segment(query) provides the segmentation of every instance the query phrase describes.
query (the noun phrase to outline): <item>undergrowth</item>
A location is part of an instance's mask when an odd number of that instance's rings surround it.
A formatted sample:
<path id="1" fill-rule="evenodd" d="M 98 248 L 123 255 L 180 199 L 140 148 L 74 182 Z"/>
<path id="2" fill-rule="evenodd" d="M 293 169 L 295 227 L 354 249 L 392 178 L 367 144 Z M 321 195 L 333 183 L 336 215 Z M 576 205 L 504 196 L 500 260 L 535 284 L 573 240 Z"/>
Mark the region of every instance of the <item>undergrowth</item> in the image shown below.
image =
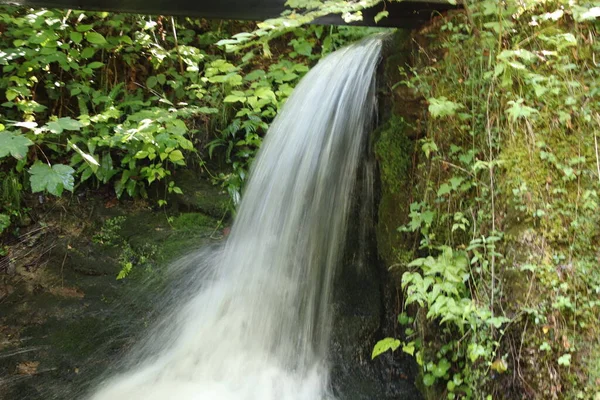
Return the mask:
<path id="1" fill-rule="evenodd" d="M 158 191 L 158 206 L 166 206 L 168 194 L 182 194 L 176 178 L 177 168 L 194 168 L 229 192 L 237 204 L 251 162 L 270 123 L 299 80 L 319 58 L 368 32 L 363 28 L 314 26 L 284 30 L 271 43 L 272 51 L 255 48 L 229 54 L 216 42 L 232 37 L 239 38 L 249 34 L 240 31 L 253 29 L 257 23 L 212 21 L 197 19 L 68 10 L 46 10 L 1 6 L 0 14 L 0 176 L 11 177 L 12 187 L 1 187 L 0 233 L 19 219 L 25 205 L 22 199 L 35 192 L 60 196 L 81 187 L 113 186 L 114 196 L 147 197 L 151 185 Z"/>
<path id="2" fill-rule="evenodd" d="M 376 345 L 373 355 L 400 348 L 413 355 L 421 368 L 423 387 L 429 398 L 569 398 L 600 399 L 599 351 L 600 321 L 599 213 L 600 163 L 597 135 L 600 119 L 597 29 L 600 3 L 588 1 L 480 1 L 466 1 L 466 10 L 439 17 L 413 37 L 416 56 L 412 66 L 399 66 L 405 78 L 399 85 L 411 88 L 427 100 L 429 112 L 425 137 L 419 139 L 419 153 L 414 162 L 412 174 L 416 183 L 408 222 L 398 230 L 417 236 L 411 263 L 398 260 L 394 268 L 403 273 L 401 283 L 405 293 L 405 310 L 398 319 L 405 329 L 406 340 L 387 338 Z"/>

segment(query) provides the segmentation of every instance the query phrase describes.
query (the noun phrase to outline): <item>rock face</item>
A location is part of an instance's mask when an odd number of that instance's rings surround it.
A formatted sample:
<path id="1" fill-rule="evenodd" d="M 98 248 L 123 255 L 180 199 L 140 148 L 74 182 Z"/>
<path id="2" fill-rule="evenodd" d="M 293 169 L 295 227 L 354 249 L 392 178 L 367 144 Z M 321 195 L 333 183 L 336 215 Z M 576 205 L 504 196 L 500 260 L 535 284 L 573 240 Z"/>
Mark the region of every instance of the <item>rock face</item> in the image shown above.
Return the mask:
<path id="1" fill-rule="evenodd" d="M 371 356 L 373 348 L 377 341 L 387 337 L 403 338 L 396 319 L 403 301 L 397 287 L 397 280 L 388 270 L 391 260 L 395 259 L 394 251 L 404 239 L 396 230 L 408 213 L 403 213 L 398 204 L 409 204 L 406 194 L 411 183 L 408 177 L 412 141 L 407 136 L 402 124 L 395 123 L 392 109 L 399 99 L 390 92 L 391 71 L 398 71 L 397 66 L 405 60 L 408 37 L 405 32 L 399 32 L 384 50 L 384 60 L 379 72 L 379 116 L 380 126 L 373 132 L 364 162 L 364 172 L 357 183 L 354 212 L 350 220 L 344 265 L 340 270 L 333 303 L 336 312 L 331 343 L 332 380 L 335 393 L 345 400 L 404 399 L 410 400 L 423 398 L 414 384 L 418 374 L 417 365 L 411 357 L 399 351 L 393 353 L 388 352 L 372 360 Z"/>
<path id="2" fill-rule="evenodd" d="M 186 213 L 169 212 L 173 218 L 169 221 L 164 210 L 153 210 L 141 202 L 117 205 L 113 201 L 102 202 L 96 193 L 75 205 L 63 204 L 61 198 L 47 210 L 39 210 L 44 216 L 10 247 L 11 255 L 1 262 L 12 265 L 0 277 L 0 399 L 44 400 L 78 398 L 100 377 L 115 369 L 120 355 L 136 341 L 137 337 L 152 320 L 160 301 L 160 294 L 167 278 L 165 266 L 180 254 L 222 239 L 222 230 L 217 219 L 198 211 L 199 207 L 187 204 L 182 206 Z M 203 204 L 216 214 L 228 198 L 207 186 L 203 187 L 210 192 L 206 197 L 215 200 L 213 205 Z M 126 279 L 116 280 L 117 276 L 129 262 L 133 268 Z"/>

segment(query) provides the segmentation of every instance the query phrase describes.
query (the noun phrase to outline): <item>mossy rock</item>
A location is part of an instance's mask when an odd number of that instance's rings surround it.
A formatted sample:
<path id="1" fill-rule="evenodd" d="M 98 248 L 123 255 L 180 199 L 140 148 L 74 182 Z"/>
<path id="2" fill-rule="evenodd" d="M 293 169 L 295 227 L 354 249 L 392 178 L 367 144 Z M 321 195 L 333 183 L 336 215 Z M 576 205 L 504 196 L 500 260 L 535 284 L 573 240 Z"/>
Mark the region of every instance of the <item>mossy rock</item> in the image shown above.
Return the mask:
<path id="1" fill-rule="evenodd" d="M 393 116 L 390 120 L 378 129 L 375 133 L 376 140 L 375 145 L 375 151 L 379 166 L 381 183 L 381 195 L 378 212 L 377 240 L 379 253 L 388 266 L 395 264 L 406 245 L 406 235 L 398 232 L 398 228 L 407 222 L 412 186 L 410 174 L 411 158 L 415 143 L 409 139 L 405 133 L 406 124 L 401 117 Z"/>
<path id="2" fill-rule="evenodd" d="M 232 203 L 226 192 L 207 181 L 199 177 L 192 171 L 179 171 L 175 178 L 177 184 L 181 189 L 184 194 L 178 195 L 172 195 L 168 202 L 174 207 L 172 211 L 189 212 L 199 212 L 215 218 L 219 220 L 231 217 Z"/>

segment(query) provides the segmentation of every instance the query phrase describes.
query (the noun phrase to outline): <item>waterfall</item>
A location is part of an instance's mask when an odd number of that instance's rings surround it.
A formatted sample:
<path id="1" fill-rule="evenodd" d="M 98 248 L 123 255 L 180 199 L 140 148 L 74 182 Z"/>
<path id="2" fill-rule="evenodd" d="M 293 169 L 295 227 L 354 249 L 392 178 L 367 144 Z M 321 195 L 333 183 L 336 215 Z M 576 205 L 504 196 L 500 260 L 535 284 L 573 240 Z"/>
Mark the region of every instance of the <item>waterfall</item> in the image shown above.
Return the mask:
<path id="1" fill-rule="evenodd" d="M 229 238 L 219 250 L 201 253 L 205 264 L 187 278 L 186 290 L 194 293 L 182 293 L 177 312 L 166 315 L 157 333 L 146 345 L 141 358 L 126 372 L 105 381 L 90 397 L 94 400 L 188 399 L 217 400 L 314 400 L 335 398 L 330 391 L 327 364 L 327 350 L 333 317 L 330 302 L 336 268 L 340 267 L 352 197 L 367 134 L 371 127 L 375 108 L 375 72 L 380 56 L 382 37 L 377 35 L 333 53 L 322 60 L 303 78 L 270 128 L 255 162 Z"/>

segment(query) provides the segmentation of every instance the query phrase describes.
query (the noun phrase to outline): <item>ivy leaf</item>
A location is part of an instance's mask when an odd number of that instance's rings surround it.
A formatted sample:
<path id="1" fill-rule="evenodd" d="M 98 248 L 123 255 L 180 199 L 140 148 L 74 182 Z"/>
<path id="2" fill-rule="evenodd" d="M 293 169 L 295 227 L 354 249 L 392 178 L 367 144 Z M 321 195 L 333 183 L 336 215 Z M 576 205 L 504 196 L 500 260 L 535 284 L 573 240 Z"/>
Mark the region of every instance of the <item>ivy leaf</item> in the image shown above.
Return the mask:
<path id="1" fill-rule="evenodd" d="M 428 387 L 433 385 L 435 382 L 435 377 L 431 374 L 425 374 L 423 377 L 423 381 L 424 385 Z"/>
<path id="2" fill-rule="evenodd" d="M 446 358 L 442 358 L 435 366 L 432 371 L 434 377 L 438 378 L 442 378 L 447 372 L 450 369 L 451 365 L 449 361 Z"/>
<path id="3" fill-rule="evenodd" d="M 79 131 L 82 126 L 80 122 L 69 117 L 63 117 L 51 122 L 46 125 L 47 129 L 51 132 L 55 134 L 59 134 L 66 130 L 75 131 Z"/>
<path id="4" fill-rule="evenodd" d="M 56 196 L 61 196 L 64 189 L 72 192 L 74 184 L 74 169 L 69 166 L 61 164 L 56 164 L 51 167 L 39 161 L 38 161 L 29 169 L 31 188 L 33 193 L 46 191 Z"/>
<path id="5" fill-rule="evenodd" d="M 85 35 L 86 40 L 90 43 L 95 44 L 101 45 L 106 43 L 106 38 L 105 40 L 104 36 L 99 33 L 95 32 L 87 32 Z"/>
<path id="6" fill-rule="evenodd" d="M 396 351 L 402 343 L 397 339 L 387 337 L 381 340 L 376 343 L 373 349 L 372 355 L 372 359 L 380 355 L 388 350 Z"/>
<path id="7" fill-rule="evenodd" d="M 178 164 L 182 164 L 182 162 L 184 159 L 184 157 L 181 151 L 179 150 L 173 150 L 169 155 L 169 159 L 170 161 Z"/>
<path id="8" fill-rule="evenodd" d="M 29 146 L 33 145 L 33 142 L 24 136 L 7 131 L 3 131 L 5 132 L 0 132 L 0 159 L 10 154 L 17 159 L 21 159 L 25 157 L 28 151 Z"/>

